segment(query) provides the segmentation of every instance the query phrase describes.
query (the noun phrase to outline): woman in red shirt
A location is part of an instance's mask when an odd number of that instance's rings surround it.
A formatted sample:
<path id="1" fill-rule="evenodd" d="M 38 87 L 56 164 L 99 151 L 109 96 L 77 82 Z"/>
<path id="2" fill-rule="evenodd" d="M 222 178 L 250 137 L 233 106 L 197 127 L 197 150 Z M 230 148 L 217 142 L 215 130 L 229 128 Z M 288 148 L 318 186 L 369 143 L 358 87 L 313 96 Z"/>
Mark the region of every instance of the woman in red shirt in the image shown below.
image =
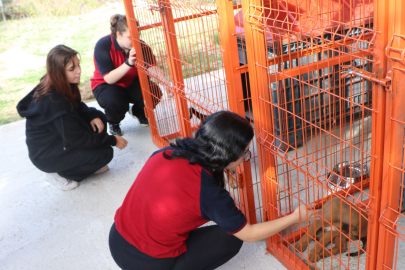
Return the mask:
<path id="1" fill-rule="evenodd" d="M 241 163 L 250 159 L 250 143 L 253 137 L 253 129 L 247 120 L 232 112 L 220 111 L 206 118 L 196 133 L 195 138 L 178 139 L 176 143 L 154 153 L 145 164 L 115 215 L 115 222 L 111 228 L 109 242 L 112 256 L 121 269 L 163 270 L 168 269 L 185 270 L 214 269 L 225 263 L 238 253 L 244 241 L 255 241 L 267 238 L 295 223 L 306 221 L 307 213 L 310 220 L 314 214 L 303 205 L 292 214 L 279 219 L 258 224 L 250 225 L 243 214 L 236 206 L 232 198 L 224 188 L 224 169 L 233 170 Z M 199 227 L 209 221 L 214 221 L 217 225 Z"/>
<path id="2" fill-rule="evenodd" d="M 105 113 L 109 124 L 109 131 L 111 135 L 123 135 L 120 127 L 120 123 L 124 118 L 127 111 L 142 124 L 148 124 L 144 111 L 144 105 L 142 93 L 138 75 L 138 70 L 135 64 L 136 54 L 135 50 L 132 46 L 132 42 L 125 15 L 116 14 L 111 17 L 110 21 L 111 27 L 111 34 L 100 39 L 97 43 L 94 50 L 94 61 L 95 69 L 93 77 L 91 80 L 91 86 L 94 95 L 100 106 L 105 109 Z M 151 75 L 163 82 L 165 85 L 169 85 L 169 81 L 165 77 L 164 73 L 156 66 L 156 60 L 151 48 L 141 40 L 142 53 L 144 57 L 144 69 L 148 75 Z M 150 80 L 148 76 L 149 85 L 151 92 L 154 108 L 160 101 L 162 93 L 158 85 Z M 133 106 L 129 107 L 130 102 Z"/>

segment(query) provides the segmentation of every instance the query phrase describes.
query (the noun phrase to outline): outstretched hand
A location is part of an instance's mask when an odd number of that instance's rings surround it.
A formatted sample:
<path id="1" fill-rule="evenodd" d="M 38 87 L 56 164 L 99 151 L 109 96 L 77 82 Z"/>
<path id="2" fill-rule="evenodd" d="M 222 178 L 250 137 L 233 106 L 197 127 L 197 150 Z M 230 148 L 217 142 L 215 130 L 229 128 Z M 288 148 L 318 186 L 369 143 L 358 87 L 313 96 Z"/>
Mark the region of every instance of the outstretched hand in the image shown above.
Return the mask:
<path id="1" fill-rule="evenodd" d="M 307 206 L 308 205 L 301 205 L 297 208 L 294 210 L 293 214 L 296 220 L 296 223 L 306 223 L 309 221 L 317 220 L 321 219 L 320 215 L 323 209 L 313 210 L 308 209 L 314 207 L 314 204 L 312 203 Z"/>
<path id="2" fill-rule="evenodd" d="M 96 132 L 101 133 L 104 129 L 104 124 L 100 118 L 97 118 L 93 119 L 90 123 L 90 124 L 94 132 Z"/>

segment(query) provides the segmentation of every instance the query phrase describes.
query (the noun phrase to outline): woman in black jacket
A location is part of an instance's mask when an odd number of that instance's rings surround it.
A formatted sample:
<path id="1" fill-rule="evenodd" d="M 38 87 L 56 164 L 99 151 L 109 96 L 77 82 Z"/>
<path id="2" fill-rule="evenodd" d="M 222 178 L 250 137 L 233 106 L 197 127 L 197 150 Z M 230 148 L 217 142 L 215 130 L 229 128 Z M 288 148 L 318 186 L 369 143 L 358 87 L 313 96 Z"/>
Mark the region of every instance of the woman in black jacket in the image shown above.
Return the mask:
<path id="1" fill-rule="evenodd" d="M 104 172 L 109 169 L 107 165 L 113 157 L 112 145 L 124 150 L 128 142 L 120 136 L 111 136 L 106 133 L 106 118 L 104 114 L 94 108 L 90 108 L 82 102 L 78 86 L 80 79 L 81 70 L 78 57 L 78 52 L 64 45 L 57 45 L 48 54 L 46 64 L 47 72 L 36 87 L 18 103 L 17 110 L 21 117 L 26 117 L 26 142 L 28 147 L 30 160 L 39 169 L 45 172 L 45 179 L 52 184 L 63 190 L 70 190 L 76 188 L 80 182 L 92 174 Z"/>

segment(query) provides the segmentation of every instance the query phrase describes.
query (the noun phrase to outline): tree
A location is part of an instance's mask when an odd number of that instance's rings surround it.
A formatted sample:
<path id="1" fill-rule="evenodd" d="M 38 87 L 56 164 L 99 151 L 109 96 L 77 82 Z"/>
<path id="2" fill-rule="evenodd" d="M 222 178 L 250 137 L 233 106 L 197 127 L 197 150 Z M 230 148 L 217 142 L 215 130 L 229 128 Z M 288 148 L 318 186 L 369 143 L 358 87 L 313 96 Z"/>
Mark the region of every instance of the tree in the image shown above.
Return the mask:
<path id="1" fill-rule="evenodd" d="M 3 2 L 4 1 L 0 0 L 0 3 L 2 15 L 3 21 L 6 21 L 6 16 L 4 7 Z"/>

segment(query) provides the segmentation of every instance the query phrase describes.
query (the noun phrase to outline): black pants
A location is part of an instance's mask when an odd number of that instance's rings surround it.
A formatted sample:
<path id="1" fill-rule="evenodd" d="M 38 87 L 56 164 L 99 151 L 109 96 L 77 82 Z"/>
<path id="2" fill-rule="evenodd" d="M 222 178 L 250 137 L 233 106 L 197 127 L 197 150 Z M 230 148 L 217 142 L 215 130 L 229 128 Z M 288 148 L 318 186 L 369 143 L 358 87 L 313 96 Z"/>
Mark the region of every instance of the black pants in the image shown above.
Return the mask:
<path id="1" fill-rule="evenodd" d="M 141 252 L 122 237 L 116 229 L 114 223 L 110 231 L 109 242 L 111 254 L 115 261 L 122 270 L 158 270 L 204 270 L 215 269 L 228 261 L 237 254 L 242 246 L 243 241 L 232 235 L 229 235 L 218 226 L 208 226 L 199 228 L 190 232 L 188 239 L 186 241 L 187 247 L 187 251 L 178 257 L 170 258 L 153 258 Z"/>
<path id="2" fill-rule="evenodd" d="M 36 167 L 44 172 L 53 173 L 57 172 L 61 176 L 67 179 L 74 180 L 79 182 L 85 179 L 96 171 L 109 163 L 113 157 L 113 151 L 112 147 L 107 145 L 96 149 L 89 149 L 75 148 L 63 155 L 41 160 L 31 160 Z M 106 126 L 106 118 L 102 112 L 99 112 L 99 117 Z M 106 133 L 107 127 L 102 131 Z"/>
<path id="3" fill-rule="evenodd" d="M 125 115 L 129 108 L 130 103 L 134 104 L 133 109 L 133 115 L 140 117 L 145 117 L 144 108 L 145 107 L 142 94 L 141 88 L 138 77 L 136 77 L 131 85 L 126 88 L 113 84 L 103 84 L 96 87 L 93 92 L 94 96 L 101 107 L 105 109 L 105 113 L 107 117 L 107 121 L 112 124 L 119 124 L 124 119 Z M 153 105 L 154 108 L 160 101 L 162 93 L 158 85 L 151 81 L 149 81 Z"/>

